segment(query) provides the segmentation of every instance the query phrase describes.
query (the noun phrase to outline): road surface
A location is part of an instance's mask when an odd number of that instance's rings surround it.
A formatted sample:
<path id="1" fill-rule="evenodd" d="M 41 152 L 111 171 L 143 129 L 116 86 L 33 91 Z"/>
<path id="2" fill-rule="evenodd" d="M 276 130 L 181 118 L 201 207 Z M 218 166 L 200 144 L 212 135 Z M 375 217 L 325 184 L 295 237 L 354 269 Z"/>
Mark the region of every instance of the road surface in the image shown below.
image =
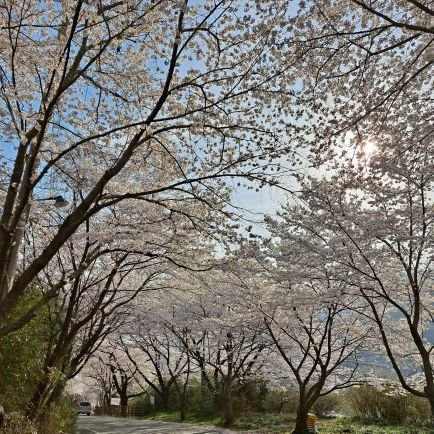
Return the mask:
<path id="1" fill-rule="evenodd" d="M 153 420 L 145 420 L 118 418 L 105 416 L 93 416 L 80 415 L 78 418 L 78 427 L 77 434 L 140 434 L 144 433 L 165 434 L 233 434 L 236 432 L 230 430 L 218 427 L 193 425 L 184 423 L 178 423 L 164 422 Z"/>

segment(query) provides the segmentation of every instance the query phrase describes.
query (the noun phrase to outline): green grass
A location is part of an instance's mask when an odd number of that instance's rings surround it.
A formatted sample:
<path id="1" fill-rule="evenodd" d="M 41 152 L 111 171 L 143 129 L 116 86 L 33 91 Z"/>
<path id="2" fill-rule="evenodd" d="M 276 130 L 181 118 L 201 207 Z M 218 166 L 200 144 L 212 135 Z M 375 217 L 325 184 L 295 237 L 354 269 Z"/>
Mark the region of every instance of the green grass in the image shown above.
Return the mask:
<path id="1" fill-rule="evenodd" d="M 318 427 L 321 434 L 338 434 L 342 433 L 355 434 L 430 434 L 431 431 L 427 428 L 395 426 L 375 424 L 369 424 L 363 423 L 346 418 L 341 419 L 327 420 L 319 420 Z"/>
<path id="2" fill-rule="evenodd" d="M 364 423 L 350 418 L 340 418 L 338 419 L 319 419 L 317 426 L 320 434 L 433 434 L 433 431 L 427 428 L 405 426 L 396 426 Z M 290 434 L 294 426 L 294 418 L 286 414 L 282 415 L 274 414 L 264 414 L 256 413 L 241 416 L 236 420 L 231 428 L 241 432 L 251 431 L 257 434 Z M 222 426 L 222 419 L 218 417 L 205 417 L 197 415 L 188 415 L 185 421 L 187 423 Z M 180 422 L 179 412 L 167 412 L 165 413 L 157 413 L 146 419 L 152 419 L 175 422 Z"/>
<path id="3" fill-rule="evenodd" d="M 184 422 L 188 423 L 204 425 L 215 425 L 219 426 L 222 425 L 222 419 L 219 417 L 205 417 L 200 415 L 188 414 Z M 158 420 L 162 421 L 175 422 L 180 422 L 180 416 L 179 412 L 157 412 L 152 415 L 146 416 L 146 419 Z"/>

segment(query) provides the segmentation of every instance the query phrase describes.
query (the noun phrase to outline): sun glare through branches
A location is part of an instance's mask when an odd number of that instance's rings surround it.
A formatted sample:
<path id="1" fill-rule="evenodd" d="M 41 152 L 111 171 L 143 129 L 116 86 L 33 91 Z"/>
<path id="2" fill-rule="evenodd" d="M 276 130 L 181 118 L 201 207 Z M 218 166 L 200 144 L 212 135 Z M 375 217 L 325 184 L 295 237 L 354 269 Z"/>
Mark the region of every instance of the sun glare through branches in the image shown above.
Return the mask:
<path id="1" fill-rule="evenodd" d="M 369 139 L 362 144 L 362 148 L 364 156 L 367 158 L 369 158 L 379 150 L 375 141 L 371 139 Z"/>

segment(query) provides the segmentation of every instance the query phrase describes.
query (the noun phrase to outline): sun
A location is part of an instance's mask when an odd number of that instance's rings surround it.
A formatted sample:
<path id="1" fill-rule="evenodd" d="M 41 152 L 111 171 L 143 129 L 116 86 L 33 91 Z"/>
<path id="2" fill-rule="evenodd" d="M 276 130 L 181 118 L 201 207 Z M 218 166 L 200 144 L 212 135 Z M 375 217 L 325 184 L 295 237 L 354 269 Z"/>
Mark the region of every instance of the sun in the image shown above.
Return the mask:
<path id="1" fill-rule="evenodd" d="M 378 151 L 378 148 L 374 140 L 368 140 L 363 144 L 362 148 L 365 155 L 365 156 L 369 157 L 371 156 Z"/>

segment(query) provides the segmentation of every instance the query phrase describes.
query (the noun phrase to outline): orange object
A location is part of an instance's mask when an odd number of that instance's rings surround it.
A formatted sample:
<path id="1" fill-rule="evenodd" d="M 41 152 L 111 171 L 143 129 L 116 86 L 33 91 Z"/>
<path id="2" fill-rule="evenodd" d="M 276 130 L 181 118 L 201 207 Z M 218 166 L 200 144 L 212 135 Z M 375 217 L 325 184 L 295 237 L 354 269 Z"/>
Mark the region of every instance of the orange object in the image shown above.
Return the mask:
<path id="1" fill-rule="evenodd" d="M 307 416 L 306 420 L 306 424 L 308 432 L 316 433 L 316 427 L 317 417 L 314 415 L 310 413 Z"/>

